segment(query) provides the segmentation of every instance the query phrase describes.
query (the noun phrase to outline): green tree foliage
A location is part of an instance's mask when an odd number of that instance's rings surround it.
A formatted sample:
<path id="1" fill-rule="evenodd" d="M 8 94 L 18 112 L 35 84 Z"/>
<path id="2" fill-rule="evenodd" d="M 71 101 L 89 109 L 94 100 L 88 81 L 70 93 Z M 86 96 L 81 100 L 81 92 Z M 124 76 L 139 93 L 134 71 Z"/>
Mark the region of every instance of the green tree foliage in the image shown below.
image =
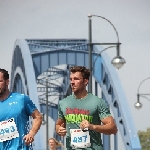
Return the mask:
<path id="1" fill-rule="evenodd" d="M 146 132 L 142 131 L 139 131 L 138 133 L 141 145 L 142 146 L 142 150 L 150 150 L 150 128 L 148 128 Z"/>

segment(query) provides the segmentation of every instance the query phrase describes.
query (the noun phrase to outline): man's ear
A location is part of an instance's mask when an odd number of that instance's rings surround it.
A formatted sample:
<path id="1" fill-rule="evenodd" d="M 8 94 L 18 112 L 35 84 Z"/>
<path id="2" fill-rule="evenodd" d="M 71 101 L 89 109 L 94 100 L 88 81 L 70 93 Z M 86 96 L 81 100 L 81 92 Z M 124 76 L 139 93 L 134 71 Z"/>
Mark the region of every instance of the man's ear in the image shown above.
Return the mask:
<path id="1" fill-rule="evenodd" d="M 8 84 L 9 86 L 9 82 L 10 82 L 8 78 L 6 81 L 7 86 Z"/>
<path id="2" fill-rule="evenodd" d="M 87 85 L 89 81 L 88 79 L 85 79 L 85 84 Z"/>

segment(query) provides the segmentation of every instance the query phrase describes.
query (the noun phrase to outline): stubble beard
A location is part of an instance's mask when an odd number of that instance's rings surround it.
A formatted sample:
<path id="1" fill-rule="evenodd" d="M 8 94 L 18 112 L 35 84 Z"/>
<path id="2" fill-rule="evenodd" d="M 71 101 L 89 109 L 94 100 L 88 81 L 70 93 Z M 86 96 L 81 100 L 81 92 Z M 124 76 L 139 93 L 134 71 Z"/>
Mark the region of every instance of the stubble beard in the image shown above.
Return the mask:
<path id="1" fill-rule="evenodd" d="M 75 95 L 79 93 L 80 93 L 80 89 L 73 89 L 72 87 L 72 91 Z"/>
<path id="2" fill-rule="evenodd" d="M 3 97 L 6 91 L 6 88 L 0 88 L 0 97 Z"/>
<path id="3" fill-rule="evenodd" d="M 75 88 L 77 87 L 71 86 L 72 93 L 73 91 L 74 93 L 78 92 L 78 89 Z"/>

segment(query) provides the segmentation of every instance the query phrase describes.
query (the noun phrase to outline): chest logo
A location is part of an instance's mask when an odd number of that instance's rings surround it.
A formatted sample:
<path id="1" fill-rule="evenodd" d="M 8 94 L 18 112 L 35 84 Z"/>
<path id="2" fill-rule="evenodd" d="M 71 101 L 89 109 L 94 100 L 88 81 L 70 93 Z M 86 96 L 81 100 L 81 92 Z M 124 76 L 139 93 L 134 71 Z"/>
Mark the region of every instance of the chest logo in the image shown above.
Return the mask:
<path id="1" fill-rule="evenodd" d="M 9 105 L 16 104 L 18 103 L 16 102 L 11 102 L 13 103 L 9 103 Z"/>

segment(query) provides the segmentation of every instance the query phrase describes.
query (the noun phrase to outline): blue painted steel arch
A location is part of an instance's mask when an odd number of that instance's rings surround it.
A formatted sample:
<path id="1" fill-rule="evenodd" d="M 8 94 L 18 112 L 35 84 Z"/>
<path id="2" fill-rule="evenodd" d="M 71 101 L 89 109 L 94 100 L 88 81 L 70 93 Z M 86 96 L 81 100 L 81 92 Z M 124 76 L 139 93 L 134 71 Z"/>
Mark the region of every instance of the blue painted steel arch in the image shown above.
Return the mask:
<path id="1" fill-rule="evenodd" d="M 87 40 L 83 39 L 60 39 L 42 40 L 31 39 L 27 40 L 17 40 L 15 44 L 12 65 L 12 69 L 11 76 L 12 74 L 11 86 L 11 90 L 13 90 L 17 83 L 19 87 L 19 81 L 15 83 L 17 80 L 18 74 L 23 81 L 23 86 L 27 88 L 25 89 L 26 93 L 30 95 L 36 104 L 39 106 L 37 95 L 36 84 L 36 79 L 41 73 L 54 66 L 62 64 L 77 65 L 82 65 L 88 67 L 88 51 Z M 122 136 L 123 141 L 126 149 L 129 150 L 140 150 L 141 148 L 135 127 L 130 110 L 128 106 L 126 97 L 124 93 L 118 76 L 115 70 L 110 63 L 110 60 L 106 53 L 104 53 L 98 57 L 100 50 L 94 45 L 93 56 L 92 54 L 93 60 L 97 57 L 94 67 L 94 71 L 93 75 L 96 80 L 95 85 L 100 84 L 102 91 L 102 98 L 106 99 L 114 114 L 115 119 L 118 127 Z M 104 139 L 109 140 L 109 137 L 107 138 L 104 137 Z M 31 94 L 33 90 L 35 95 Z M 19 67 L 21 69 L 16 69 Z"/>

